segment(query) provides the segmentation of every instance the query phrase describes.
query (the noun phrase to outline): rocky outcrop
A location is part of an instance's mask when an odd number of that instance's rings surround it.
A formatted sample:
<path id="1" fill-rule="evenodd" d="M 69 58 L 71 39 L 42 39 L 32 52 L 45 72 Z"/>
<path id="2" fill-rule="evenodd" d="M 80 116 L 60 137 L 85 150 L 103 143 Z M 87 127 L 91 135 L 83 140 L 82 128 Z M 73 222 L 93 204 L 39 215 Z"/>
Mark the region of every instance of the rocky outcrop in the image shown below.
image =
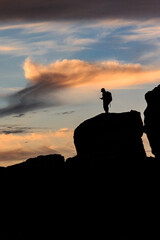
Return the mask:
<path id="1" fill-rule="evenodd" d="M 103 158 L 107 158 L 111 160 L 117 159 L 121 159 L 130 161 L 132 159 L 142 159 L 146 157 L 144 147 L 141 139 L 143 132 L 143 125 L 141 117 L 139 112 L 135 111 L 129 111 L 131 112 L 117 113 L 103 113 L 85 121 L 76 128 L 74 132 L 74 141 L 78 156 L 83 157 L 95 158 L 98 156 L 99 159 Z"/>
<path id="2" fill-rule="evenodd" d="M 144 112 L 144 124 L 145 124 L 144 128 L 146 133 L 152 149 L 152 153 L 154 154 L 156 158 L 160 158 L 160 143 L 159 139 L 160 133 L 160 85 L 159 85 L 153 89 L 153 90 L 146 93 L 145 95 L 145 99 L 147 103 L 147 106 Z"/>
<path id="3" fill-rule="evenodd" d="M 48 171 L 52 171 L 65 168 L 64 167 L 64 156 L 63 156 L 59 154 L 52 154 L 48 155 L 42 155 L 38 156 L 35 158 L 31 158 L 25 161 L 18 164 L 12 165 L 7 167 L 7 170 L 22 169 L 28 169 L 36 171 L 42 171 L 46 170 Z"/>

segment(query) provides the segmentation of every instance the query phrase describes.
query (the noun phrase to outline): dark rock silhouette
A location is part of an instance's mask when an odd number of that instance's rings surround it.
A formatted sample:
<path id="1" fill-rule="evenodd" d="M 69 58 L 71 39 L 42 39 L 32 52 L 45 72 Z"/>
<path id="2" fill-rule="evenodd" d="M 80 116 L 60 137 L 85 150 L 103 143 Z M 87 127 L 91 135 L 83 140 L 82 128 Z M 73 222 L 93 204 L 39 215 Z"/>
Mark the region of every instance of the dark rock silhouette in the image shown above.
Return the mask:
<path id="1" fill-rule="evenodd" d="M 131 111 L 124 113 L 107 113 L 109 114 L 104 113 L 87 120 L 82 123 L 75 129 L 74 134 L 74 141 L 78 156 L 84 158 L 88 157 L 89 158 L 104 157 L 111 160 L 120 159 L 131 161 L 129 160 L 134 159 L 142 159 L 146 157 L 145 151 L 143 145 L 141 137 L 143 133 L 143 125 L 141 117 L 139 112 L 135 111 Z"/>
<path id="2" fill-rule="evenodd" d="M 9 166 L 6 169 L 9 171 L 13 171 L 14 169 L 19 170 L 23 170 L 23 169 L 27 170 L 40 171 L 52 171 L 62 169 L 64 168 L 64 157 L 62 155 L 58 154 L 50 154 L 52 155 L 42 156 L 37 156 L 39 157 L 29 159 L 21 163 Z"/>
<path id="3" fill-rule="evenodd" d="M 145 124 L 144 128 L 151 146 L 152 150 L 152 152 L 155 156 L 155 157 L 160 159 L 160 143 L 159 139 L 160 133 L 160 85 L 159 85 L 153 89 L 153 90 L 146 93 L 145 95 L 145 99 L 147 103 L 147 106 L 144 112 L 144 124 Z"/>
<path id="4" fill-rule="evenodd" d="M 75 232 L 80 236 L 105 236 L 111 236 L 126 237 L 131 234 L 144 234 L 143 223 L 147 229 L 147 235 L 149 235 L 149 230 L 153 235 L 153 225 L 156 226 L 155 220 L 159 214 L 157 207 L 159 203 L 158 185 L 159 162 L 150 158 L 143 159 L 140 161 L 128 161 L 129 165 L 121 158 L 110 162 L 106 157 L 106 162 L 105 169 L 101 164 L 101 156 L 99 156 L 99 160 L 94 167 L 89 167 L 85 160 L 76 156 L 65 161 L 62 155 L 49 155 L 47 156 L 40 156 L 34 159 L 30 159 L 20 164 L 0 169 L 1 187 L 1 218 L 2 222 L 1 227 L 1 235 L 2 239 L 12 239 L 14 236 L 17 239 L 29 239 L 33 237 L 36 239 L 41 237 L 48 238 L 57 236 L 68 237 L 75 237 Z"/>

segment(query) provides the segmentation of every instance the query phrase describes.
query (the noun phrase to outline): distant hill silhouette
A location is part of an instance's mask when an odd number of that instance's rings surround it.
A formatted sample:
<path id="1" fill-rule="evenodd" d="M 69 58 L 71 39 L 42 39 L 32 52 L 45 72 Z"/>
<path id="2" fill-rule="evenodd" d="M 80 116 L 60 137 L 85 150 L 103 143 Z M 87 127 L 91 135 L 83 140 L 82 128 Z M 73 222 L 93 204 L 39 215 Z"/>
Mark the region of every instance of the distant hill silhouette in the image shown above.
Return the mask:
<path id="1" fill-rule="evenodd" d="M 138 236 L 153 236 L 159 226 L 157 219 L 159 216 L 159 174 L 160 164 L 157 158 L 147 157 L 144 148 L 142 141 L 143 127 L 142 120 L 139 112 L 134 111 L 123 113 L 103 113 L 92 118 L 86 120 L 77 127 L 74 132 L 74 141 L 77 152 L 76 157 L 71 157 L 65 160 L 63 156 L 58 154 L 40 156 L 25 161 L 16 165 L 0 168 L 1 194 L 1 239 L 29 239 L 32 237 L 36 239 L 42 238 L 46 239 L 58 237 L 61 238 L 65 236 L 71 238 L 84 237 L 88 238 L 117 237 L 121 239 L 127 239 Z M 152 117 L 148 117 L 152 112 L 152 105 L 156 103 L 151 101 L 153 104 L 148 103 L 148 108 L 145 112 L 145 129 L 151 143 L 153 153 L 157 154 L 157 149 L 153 143 L 153 138 L 155 135 L 151 133 L 154 128 L 150 127 L 157 115 L 158 109 L 154 109 Z"/>

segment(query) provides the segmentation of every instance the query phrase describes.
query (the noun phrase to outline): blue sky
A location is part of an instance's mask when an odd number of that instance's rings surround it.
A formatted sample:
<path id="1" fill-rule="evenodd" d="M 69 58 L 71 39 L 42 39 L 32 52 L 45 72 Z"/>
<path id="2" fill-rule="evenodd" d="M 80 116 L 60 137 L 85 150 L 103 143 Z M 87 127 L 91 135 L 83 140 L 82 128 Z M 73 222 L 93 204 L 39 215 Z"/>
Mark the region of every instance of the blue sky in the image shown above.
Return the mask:
<path id="1" fill-rule="evenodd" d="M 152 16 L 144 19 L 133 17 L 132 19 L 126 18 L 100 18 L 80 20 L 78 19 L 31 19 L 23 19 L 1 20 L 0 25 L 0 138 L 1 143 L 0 158 L 1 165 L 8 165 L 34 156 L 55 153 L 59 153 L 67 157 L 75 155 L 75 150 L 73 144 L 73 130 L 80 123 L 86 119 L 102 112 L 103 112 L 102 103 L 99 99 L 101 94 L 100 89 L 104 87 L 112 92 L 113 96 L 113 100 L 110 112 L 118 112 L 134 110 L 140 111 L 143 120 L 143 112 L 146 106 L 144 95 L 147 91 L 152 89 L 159 84 L 160 47 L 160 31 L 159 18 L 153 18 Z M 44 76 L 46 77 L 46 88 L 40 87 Z M 145 146 L 148 152 L 150 149 L 145 138 Z M 99 72 L 92 75 L 90 71 L 95 69 Z M 59 79 L 55 81 L 55 73 L 58 74 Z M 22 102 L 25 103 L 22 107 Z"/>

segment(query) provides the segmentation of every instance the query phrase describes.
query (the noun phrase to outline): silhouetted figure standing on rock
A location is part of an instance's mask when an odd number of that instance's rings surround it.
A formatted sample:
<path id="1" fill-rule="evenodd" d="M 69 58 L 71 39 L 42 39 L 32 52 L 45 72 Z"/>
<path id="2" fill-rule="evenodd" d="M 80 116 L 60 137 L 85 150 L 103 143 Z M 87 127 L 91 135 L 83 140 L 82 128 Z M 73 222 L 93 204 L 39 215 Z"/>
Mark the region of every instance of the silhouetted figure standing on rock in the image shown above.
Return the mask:
<path id="1" fill-rule="evenodd" d="M 108 113 L 109 111 L 109 105 L 112 100 L 112 96 L 111 92 L 107 91 L 103 88 L 101 89 L 102 95 L 102 96 L 103 97 L 99 98 L 103 100 L 103 107 L 105 112 Z"/>

